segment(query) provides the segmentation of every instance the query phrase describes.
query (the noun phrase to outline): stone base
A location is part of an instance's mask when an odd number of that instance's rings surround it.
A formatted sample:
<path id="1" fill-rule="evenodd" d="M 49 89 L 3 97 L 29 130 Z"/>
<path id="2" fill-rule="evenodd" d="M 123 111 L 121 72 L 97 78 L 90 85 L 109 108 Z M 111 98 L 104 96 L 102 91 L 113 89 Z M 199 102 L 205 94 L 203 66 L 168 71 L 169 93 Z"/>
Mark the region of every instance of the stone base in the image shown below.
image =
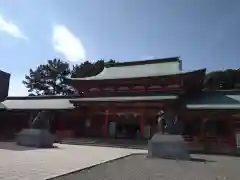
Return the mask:
<path id="1" fill-rule="evenodd" d="M 236 156 L 240 156 L 240 148 L 236 148 L 234 152 L 234 153 Z"/>
<path id="2" fill-rule="evenodd" d="M 190 160 L 190 156 L 187 144 L 181 135 L 171 135 L 158 133 L 156 134 L 155 134 L 149 142 L 148 145 L 148 156 L 151 157 L 155 157 L 169 159 L 189 160 Z"/>
<path id="3" fill-rule="evenodd" d="M 17 136 L 17 141 L 16 141 L 18 145 L 27 146 L 37 147 L 42 148 L 49 148 L 53 147 L 54 139 L 53 135 L 50 134 L 47 130 L 33 129 L 23 129 Z"/>

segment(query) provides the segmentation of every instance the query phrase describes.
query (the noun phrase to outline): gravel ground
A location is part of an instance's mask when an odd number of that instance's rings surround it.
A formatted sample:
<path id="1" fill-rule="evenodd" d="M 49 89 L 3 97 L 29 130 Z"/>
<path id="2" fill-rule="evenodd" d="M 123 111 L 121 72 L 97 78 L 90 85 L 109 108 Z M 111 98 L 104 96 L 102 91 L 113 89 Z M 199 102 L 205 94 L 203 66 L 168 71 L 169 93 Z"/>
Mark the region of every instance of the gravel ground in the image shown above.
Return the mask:
<path id="1" fill-rule="evenodd" d="M 192 161 L 178 161 L 174 160 L 154 159 L 148 158 L 143 154 L 136 154 L 124 158 L 107 163 L 102 164 L 97 166 L 60 177 L 54 178 L 54 180 L 227 180 L 239 180 L 240 173 L 239 172 L 240 158 L 236 157 L 224 156 L 202 155 L 192 155 L 193 159 Z"/>

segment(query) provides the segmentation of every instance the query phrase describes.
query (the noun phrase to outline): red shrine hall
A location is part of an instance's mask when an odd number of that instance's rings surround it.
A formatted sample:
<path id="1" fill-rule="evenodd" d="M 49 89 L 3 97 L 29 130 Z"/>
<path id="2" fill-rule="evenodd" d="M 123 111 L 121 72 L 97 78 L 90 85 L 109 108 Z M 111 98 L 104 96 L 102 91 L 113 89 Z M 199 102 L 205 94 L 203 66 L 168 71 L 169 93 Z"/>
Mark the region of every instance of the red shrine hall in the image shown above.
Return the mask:
<path id="1" fill-rule="evenodd" d="M 157 132 L 164 130 L 157 124 L 160 116 L 181 122 L 181 132 L 187 142 L 188 140 L 191 149 L 230 153 L 235 152 L 238 148 L 238 133 L 239 125 L 240 93 L 233 91 L 229 92 L 217 91 L 211 92 L 203 89 L 203 83 L 205 76 L 205 69 L 201 69 L 185 73 L 182 69 L 182 61 L 177 57 L 172 58 L 160 59 L 109 64 L 97 75 L 92 77 L 78 78 L 66 78 L 65 83 L 73 87 L 76 91 L 76 95 L 72 96 L 38 97 L 9 97 L 1 103 L 7 108 L 0 115 L 12 120 L 18 113 L 18 119 L 23 118 L 19 121 L 18 129 L 28 126 L 29 114 L 41 110 L 51 110 L 55 114 L 50 126 L 53 133 L 62 137 L 99 137 L 116 138 L 149 139 Z"/>
<path id="2" fill-rule="evenodd" d="M 132 138 L 137 137 L 143 137 L 148 138 L 158 130 L 157 122 L 158 114 L 162 110 L 177 114 L 181 105 L 179 102 L 179 97 L 188 91 L 197 91 L 201 89 L 202 81 L 204 77 L 205 70 L 201 70 L 185 73 L 181 73 L 181 61 L 177 58 L 167 59 L 129 62 L 114 64 L 114 66 L 105 67 L 101 73 L 93 77 L 68 79 L 68 84 L 72 85 L 77 90 L 81 97 L 69 101 L 80 110 L 84 110 L 84 114 L 89 128 L 99 127 L 99 135 L 107 136 Z M 97 123 L 96 127 L 93 125 Z M 97 133 L 96 129 L 94 132 Z"/>

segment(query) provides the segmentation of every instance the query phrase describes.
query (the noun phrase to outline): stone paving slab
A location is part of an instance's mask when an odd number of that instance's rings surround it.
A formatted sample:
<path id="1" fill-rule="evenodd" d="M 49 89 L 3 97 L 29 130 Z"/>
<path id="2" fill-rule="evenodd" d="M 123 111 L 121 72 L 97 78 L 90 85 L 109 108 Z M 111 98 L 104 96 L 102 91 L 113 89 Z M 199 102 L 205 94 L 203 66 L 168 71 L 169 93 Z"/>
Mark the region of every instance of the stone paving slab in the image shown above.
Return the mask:
<path id="1" fill-rule="evenodd" d="M 57 176 L 74 171 L 98 164 L 115 159 L 135 153 L 144 153 L 147 151 L 142 150 L 118 148 L 89 146 L 73 145 L 60 144 L 56 144 L 57 148 L 49 149 L 40 149 L 21 147 L 12 142 L 0 142 L 0 180 L 42 180 Z"/>

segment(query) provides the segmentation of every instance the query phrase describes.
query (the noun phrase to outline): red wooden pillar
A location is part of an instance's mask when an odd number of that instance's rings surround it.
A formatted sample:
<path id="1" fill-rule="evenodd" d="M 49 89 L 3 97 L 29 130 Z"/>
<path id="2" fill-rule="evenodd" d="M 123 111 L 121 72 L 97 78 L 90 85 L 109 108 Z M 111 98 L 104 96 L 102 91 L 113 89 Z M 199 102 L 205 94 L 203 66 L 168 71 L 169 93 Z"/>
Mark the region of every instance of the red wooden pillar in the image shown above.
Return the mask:
<path id="1" fill-rule="evenodd" d="M 145 122 L 144 124 L 145 118 L 144 120 L 145 117 L 143 111 L 140 115 L 140 133 L 141 137 L 144 137 L 144 126 Z"/>
<path id="2" fill-rule="evenodd" d="M 108 135 L 108 128 L 109 116 L 109 112 L 107 109 L 105 112 L 105 118 L 103 130 L 104 132 L 103 133 L 106 138 Z"/>

